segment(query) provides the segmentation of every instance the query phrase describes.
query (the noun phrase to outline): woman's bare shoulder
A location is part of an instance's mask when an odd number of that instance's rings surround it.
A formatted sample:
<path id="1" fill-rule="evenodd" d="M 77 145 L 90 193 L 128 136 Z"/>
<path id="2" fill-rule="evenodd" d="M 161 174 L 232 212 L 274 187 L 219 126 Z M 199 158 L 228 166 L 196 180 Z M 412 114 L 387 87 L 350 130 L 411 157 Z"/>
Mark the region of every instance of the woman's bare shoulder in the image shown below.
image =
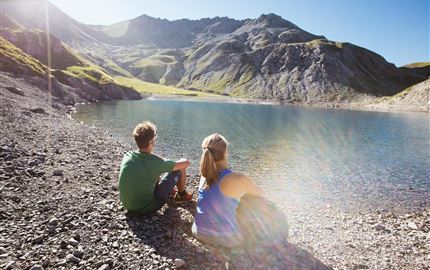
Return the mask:
<path id="1" fill-rule="evenodd" d="M 222 182 L 222 183 L 226 183 L 227 185 L 229 184 L 233 184 L 238 183 L 242 181 L 247 181 L 245 180 L 250 179 L 248 177 L 240 173 L 233 172 L 225 176 Z"/>

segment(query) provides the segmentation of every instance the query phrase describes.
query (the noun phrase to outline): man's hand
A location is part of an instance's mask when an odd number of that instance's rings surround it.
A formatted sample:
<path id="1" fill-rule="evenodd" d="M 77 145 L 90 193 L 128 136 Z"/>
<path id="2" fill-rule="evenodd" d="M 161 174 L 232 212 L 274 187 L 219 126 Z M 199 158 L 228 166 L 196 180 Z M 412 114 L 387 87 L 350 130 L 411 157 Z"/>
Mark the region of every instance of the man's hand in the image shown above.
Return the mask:
<path id="1" fill-rule="evenodd" d="M 176 164 L 173 170 L 175 171 L 178 170 L 183 170 L 190 166 L 190 162 L 186 159 L 184 158 L 182 158 L 178 160 L 177 159 Z"/>

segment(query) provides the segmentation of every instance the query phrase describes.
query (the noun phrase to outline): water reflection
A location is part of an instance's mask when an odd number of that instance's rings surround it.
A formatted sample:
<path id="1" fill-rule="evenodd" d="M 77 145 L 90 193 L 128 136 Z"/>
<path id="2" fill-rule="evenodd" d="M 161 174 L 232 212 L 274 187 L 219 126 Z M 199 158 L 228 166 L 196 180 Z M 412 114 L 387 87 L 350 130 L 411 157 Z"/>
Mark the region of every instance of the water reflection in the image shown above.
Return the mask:
<path id="1" fill-rule="evenodd" d="M 378 203 L 382 207 L 392 206 L 392 200 L 403 200 L 396 204 L 402 207 L 409 205 L 428 203 L 430 195 L 430 151 L 430 132 L 428 115 L 364 112 L 264 105 L 164 100 L 146 100 L 142 101 L 119 101 L 80 106 L 75 118 L 107 129 L 117 137 L 132 144 L 131 132 L 133 127 L 143 120 L 150 120 L 157 124 L 159 137 L 157 150 L 160 154 L 173 158 L 187 157 L 193 161 L 193 170 L 197 171 L 201 142 L 204 137 L 215 132 L 223 134 L 231 142 L 230 158 L 233 169 L 243 172 L 257 181 L 275 199 L 289 204 L 318 203 L 323 201 L 340 205 L 349 205 L 373 207 Z"/>

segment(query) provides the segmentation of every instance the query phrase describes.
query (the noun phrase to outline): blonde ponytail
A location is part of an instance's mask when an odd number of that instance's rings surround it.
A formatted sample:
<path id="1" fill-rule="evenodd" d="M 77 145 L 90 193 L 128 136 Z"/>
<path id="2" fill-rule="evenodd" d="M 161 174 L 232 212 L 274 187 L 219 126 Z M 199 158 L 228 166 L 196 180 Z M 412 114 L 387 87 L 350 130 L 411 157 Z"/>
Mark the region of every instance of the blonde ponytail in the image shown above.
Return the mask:
<path id="1" fill-rule="evenodd" d="M 226 154 L 228 142 L 222 135 L 218 134 L 212 134 L 204 139 L 202 145 L 202 149 L 203 151 L 200 162 L 200 172 L 202 176 L 206 179 L 206 186 L 209 187 L 215 182 L 217 181 L 218 176 L 219 172 L 219 168 L 217 168 L 217 162 L 224 160 Z"/>
<path id="2" fill-rule="evenodd" d="M 218 171 L 213 156 L 211 152 L 208 148 L 205 148 L 202 155 L 200 168 L 201 174 L 206 179 L 206 183 L 209 187 L 210 186 L 216 181 L 218 175 Z"/>

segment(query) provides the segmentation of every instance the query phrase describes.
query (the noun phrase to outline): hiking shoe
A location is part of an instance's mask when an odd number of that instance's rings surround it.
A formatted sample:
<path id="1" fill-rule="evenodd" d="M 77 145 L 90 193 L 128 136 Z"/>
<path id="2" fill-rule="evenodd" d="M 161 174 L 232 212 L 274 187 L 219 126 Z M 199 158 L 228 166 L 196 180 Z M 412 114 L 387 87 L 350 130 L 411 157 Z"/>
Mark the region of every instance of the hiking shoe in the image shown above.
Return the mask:
<path id="1" fill-rule="evenodd" d="M 178 191 L 174 197 L 174 201 L 178 204 L 187 202 L 192 201 L 193 196 L 194 195 L 187 192 L 184 193 L 186 194 L 180 195 Z"/>

